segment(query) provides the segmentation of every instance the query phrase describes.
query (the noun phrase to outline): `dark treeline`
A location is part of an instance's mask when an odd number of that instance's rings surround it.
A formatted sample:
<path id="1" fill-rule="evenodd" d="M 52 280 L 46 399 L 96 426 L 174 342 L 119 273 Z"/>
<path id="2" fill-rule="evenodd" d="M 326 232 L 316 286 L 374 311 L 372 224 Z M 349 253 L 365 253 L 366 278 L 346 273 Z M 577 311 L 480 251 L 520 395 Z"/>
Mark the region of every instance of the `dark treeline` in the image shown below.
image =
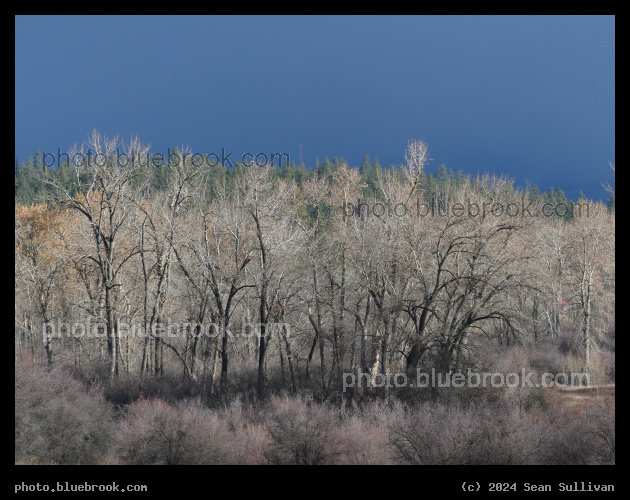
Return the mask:
<path id="1" fill-rule="evenodd" d="M 47 200 L 47 186 L 42 180 L 41 173 L 45 170 L 43 155 L 38 148 L 34 155 L 21 163 L 16 158 L 15 177 L 15 202 L 28 206 Z M 298 186 L 312 177 L 325 178 L 331 183 L 334 174 L 342 165 L 346 165 L 344 158 L 333 157 L 332 161 L 325 157 L 323 163 L 317 162 L 314 166 L 298 165 L 292 162 L 281 167 L 276 166 L 271 169 L 272 177 L 289 181 L 295 181 Z M 439 192 L 444 193 L 461 186 L 471 178 L 460 169 L 455 173 L 443 163 L 437 167 L 435 175 L 423 170 L 419 179 L 419 187 L 431 203 Z M 226 185 L 233 188 L 239 177 L 247 167 L 238 161 L 232 169 L 227 165 L 215 165 L 216 159 L 204 159 L 208 173 L 208 196 L 215 192 L 218 186 Z M 361 194 L 366 199 L 378 195 L 377 179 L 384 170 L 400 174 L 399 167 L 392 165 L 382 167 L 377 158 L 373 160 L 366 154 L 358 168 L 364 187 Z M 551 187 L 542 192 L 537 185 L 526 184 L 522 189 L 527 192 L 531 201 L 556 205 L 572 203 L 576 200 L 568 200 L 562 189 Z M 162 164 L 152 153 L 148 152 L 149 157 L 143 160 L 147 167 L 142 175 L 155 190 L 166 190 L 168 166 L 155 166 Z M 55 165 L 49 169 L 51 174 L 73 194 L 73 167 L 65 157 L 61 162 L 54 161 Z M 174 162 L 181 152 L 178 147 L 172 148 Z M 608 199 L 609 208 L 614 209 L 614 196 Z M 46 163 L 52 161 L 49 156 Z"/>

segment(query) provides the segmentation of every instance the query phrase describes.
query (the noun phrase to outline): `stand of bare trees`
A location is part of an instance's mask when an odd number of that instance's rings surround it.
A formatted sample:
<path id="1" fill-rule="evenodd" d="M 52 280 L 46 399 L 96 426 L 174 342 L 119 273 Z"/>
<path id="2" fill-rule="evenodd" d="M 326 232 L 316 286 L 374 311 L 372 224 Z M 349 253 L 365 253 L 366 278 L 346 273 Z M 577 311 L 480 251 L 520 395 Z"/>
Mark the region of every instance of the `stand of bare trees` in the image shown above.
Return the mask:
<path id="1" fill-rule="evenodd" d="M 175 163 L 155 167 L 147 163 L 149 147 L 134 139 L 127 145 L 94 132 L 82 146 L 73 150 L 75 176 L 70 190 L 48 171 L 42 174 L 51 194 L 48 205 L 16 206 L 16 349 L 21 359 L 43 348 L 50 368 L 57 358 L 78 366 L 107 366 L 108 379 L 139 375 L 143 380 L 179 373 L 208 401 L 214 396 L 246 392 L 262 399 L 274 391 L 313 392 L 322 400 L 341 396 L 344 373 L 368 373 L 371 378 L 394 372 L 415 373 L 417 369 L 454 373 L 480 365 L 489 346 L 494 349 L 550 343 L 573 353 L 586 373 L 592 370 L 599 352 L 609 348 L 614 334 L 614 215 L 603 204 L 582 200 L 582 213 L 571 218 L 542 216 L 526 191 L 515 189 L 509 180 L 492 176 L 458 182 L 429 201 L 420 182 L 428 154 L 425 142 L 411 141 L 400 171 L 378 171 L 375 197 L 366 200 L 359 171 L 343 164 L 330 179 L 314 175 L 299 184 L 278 178 L 273 167 L 249 167 L 210 191 L 207 170 L 193 162 L 191 152 L 184 150 Z M 150 182 L 150 168 L 165 168 L 166 189 L 156 189 Z"/>
<path id="2" fill-rule="evenodd" d="M 40 173 L 49 193 L 45 204 L 15 207 L 16 463 L 220 464 L 610 464 L 615 462 L 614 389 L 615 213 L 604 204 L 580 199 L 575 206 L 547 207 L 503 177 L 460 178 L 429 192 L 425 185 L 426 143 L 411 140 L 399 169 L 376 169 L 369 189 L 359 170 L 340 163 L 334 172 L 313 173 L 299 182 L 282 177 L 274 166 L 242 167 L 215 179 L 188 149 L 176 150 L 173 162 L 152 163 L 148 145 L 105 138 L 96 132 L 71 152 L 73 177 L 69 183 L 50 170 Z M 589 375 L 590 387 L 545 388 L 525 385 L 446 387 L 439 382 L 472 371 L 525 378 L 525 370 L 538 377 L 570 372 Z M 414 382 L 418 373 L 438 373 L 438 382 L 426 387 L 396 384 L 401 377 Z"/>

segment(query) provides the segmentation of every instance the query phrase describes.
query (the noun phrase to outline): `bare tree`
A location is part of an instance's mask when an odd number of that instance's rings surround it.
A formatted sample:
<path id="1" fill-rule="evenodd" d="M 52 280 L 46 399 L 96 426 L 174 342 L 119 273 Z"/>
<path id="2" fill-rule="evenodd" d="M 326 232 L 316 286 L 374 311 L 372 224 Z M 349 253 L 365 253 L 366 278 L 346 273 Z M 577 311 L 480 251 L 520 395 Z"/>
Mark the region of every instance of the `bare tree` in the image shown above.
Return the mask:
<path id="1" fill-rule="evenodd" d="M 614 259 L 614 241 L 606 237 L 610 234 L 614 234 L 614 230 L 611 231 L 614 218 L 602 204 L 591 203 L 589 209 L 589 216 L 577 218 L 571 222 L 570 234 L 571 254 L 569 271 L 571 284 L 574 292 L 574 300 L 580 312 L 581 320 L 582 341 L 584 348 L 584 369 L 587 373 L 591 367 L 591 354 L 595 346 L 594 337 L 601 338 L 601 330 L 593 327 L 593 307 L 598 291 L 601 295 L 604 262 L 611 257 Z"/>
<path id="2" fill-rule="evenodd" d="M 280 179 L 274 179 L 271 174 L 271 168 L 267 166 L 262 168 L 250 167 L 239 180 L 239 202 L 254 224 L 256 265 L 249 267 L 257 295 L 259 327 L 258 332 L 258 374 L 257 389 L 259 397 L 263 397 L 265 376 L 265 360 L 270 338 L 269 326 L 270 320 L 278 320 L 284 316 L 284 305 L 291 294 L 287 282 L 291 280 L 291 268 L 287 266 L 302 246 L 301 233 L 296 225 L 297 211 L 296 195 L 297 187 Z M 283 329 L 290 373 L 293 374 L 293 362 L 288 339 Z M 292 375 L 292 386 L 295 391 L 295 381 Z"/>
<path id="3" fill-rule="evenodd" d="M 233 199 L 224 191 L 213 199 L 208 210 L 198 210 L 191 222 L 190 231 L 174 249 L 180 270 L 195 289 L 202 300 L 208 294 L 212 306 L 211 315 L 215 325 L 221 330 L 221 344 L 220 348 L 221 360 L 220 391 L 222 396 L 227 395 L 230 337 L 231 339 L 230 323 L 238 300 L 244 290 L 253 286 L 247 282 L 245 270 L 252 260 L 255 234 L 245 221 L 245 216 Z"/>
<path id="4" fill-rule="evenodd" d="M 101 286 L 104 293 L 104 312 L 107 334 L 107 345 L 111 376 L 117 375 L 119 362 L 119 345 L 117 341 L 116 320 L 117 289 L 120 285 L 118 274 L 127 262 L 140 252 L 139 246 L 121 237 L 126 227 L 133 218 L 134 202 L 138 195 L 139 187 L 134 185 L 141 167 L 142 157 L 148 158 L 149 147 L 144 145 L 137 139 L 133 139 L 126 145 L 121 143 L 117 137 L 109 138 L 103 136 L 95 129 L 88 139 L 78 148 L 73 148 L 68 155 L 72 158 L 75 174 L 72 185 L 76 193 L 76 197 L 53 175 L 48 172 L 43 179 L 52 189 L 52 202 L 60 204 L 77 213 L 87 221 L 89 228 L 89 235 L 92 253 L 86 257 L 95 263 L 99 273 Z M 125 156 L 120 155 L 121 145 Z"/>
<path id="5" fill-rule="evenodd" d="M 406 201 L 408 203 L 418 184 L 424 173 L 425 164 L 431 159 L 428 156 L 428 146 L 424 140 L 409 140 L 409 142 L 405 152 L 405 162 L 403 165 L 403 171 L 410 186 L 410 191 Z"/>
<path id="6" fill-rule="evenodd" d="M 139 230 L 141 237 L 141 259 L 144 288 L 144 324 L 146 329 L 141 368 L 141 374 L 152 367 L 154 373 L 163 375 L 163 348 L 165 344 L 175 351 L 181 360 L 183 356 L 176 347 L 165 340 L 163 335 L 155 335 L 154 330 L 156 325 L 162 325 L 164 318 L 164 308 L 168 292 L 174 246 L 178 244 L 176 240 L 176 228 L 190 207 L 200 206 L 205 197 L 203 177 L 204 173 L 201 167 L 197 167 L 192 164 L 190 150 L 183 148 L 177 160 L 162 167 L 167 169 L 167 191 L 152 194 L 151 201 L 140 201 L 139 208 L 143 215 Z M 195 380 L 197 376 L 196 370 L 197 349 L 200 338 L 199 327 L 203 324 L 208 302 L 204 299 L 200 302 L 200 307 L 192 319 L 196 324 L 197 331 L 192 332 L 191 360 L 184 362 L 186 373 Z"/>
<path id="7" fill-rule="evenodd" d="M 16 224 L 15 228 L 16 248 L 16 285 L 21 284 L 27 297 L 27 303 L 31 306 L 24 312 L 23 331 L 30 339 L 33 357 L 35 357 L 34 344 L 36 333 L 33 327 L 34 312 L 38 313 L 43 325 L 42 338 L 47 357 L 48 366 L 52 367 L 52 342 L 60 332 L 54 332 L 54 327 L 49 324 L 53 318 L 53 303 L 62 294 L 63 282 L 60 278 L 65 274 L 66 264 L 63 254 L 59 251 L 60 235 L 64 221 L 63 214 L 57 209 L 41 205 L 26 207 L 21 205 L 16 207 L 15 214 Z M 17 344 L 21 346 L 21 334 Z"/>

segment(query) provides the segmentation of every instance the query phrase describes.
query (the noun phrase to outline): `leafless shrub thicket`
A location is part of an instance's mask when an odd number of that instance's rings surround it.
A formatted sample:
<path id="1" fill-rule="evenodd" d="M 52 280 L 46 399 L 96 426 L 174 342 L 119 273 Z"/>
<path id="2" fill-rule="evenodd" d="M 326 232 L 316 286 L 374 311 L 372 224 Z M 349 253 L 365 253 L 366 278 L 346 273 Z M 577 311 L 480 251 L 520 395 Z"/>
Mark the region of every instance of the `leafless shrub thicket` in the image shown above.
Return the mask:
<path id="1" fill-rule="evenodd" d="M 118 410 L 104 399 L 99 388 L 88 389 L 64 370 L 45 371 L 18 365 L 16 371 L 16 463 L 67 464 L 102 463 L 139 464 L 515 464 L 609 464 L 615 463 L 615 405 L 612 397 L 567 396 L 555 392 L 545 398 L 544 404 L 531 405 L 531 395 L 523 397 L 505 392 L 494 404 L 480 398 L 421 402 L 409 405 L 399 401 L 376 400 L 363 404 L 342 405 L 320 404 L 308 398 L 274 396 L 266 402 L 245 402 L 237 398 L 215 410 L 200 404 L 199 398 L 182 399 L 172 404 L 158 398 L 140 398 Z"/>

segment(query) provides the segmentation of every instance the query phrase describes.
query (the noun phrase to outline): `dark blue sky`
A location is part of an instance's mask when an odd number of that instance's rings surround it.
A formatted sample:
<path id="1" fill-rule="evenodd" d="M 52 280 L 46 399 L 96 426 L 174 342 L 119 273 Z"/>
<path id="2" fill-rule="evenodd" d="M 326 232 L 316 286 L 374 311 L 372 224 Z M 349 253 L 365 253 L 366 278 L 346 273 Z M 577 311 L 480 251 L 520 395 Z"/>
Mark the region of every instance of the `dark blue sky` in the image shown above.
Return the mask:
<path id="1" fill-rule="evenodd" d="M 16 16 L 15 155 L 23 161 L 39 147 L 44 152 L 66 151 L 95 128 L 107 135 L 138 136 L 156 152 L 166 153 L 168 147 L 187 145 L 198 153 L 233 152 L 232 159 L 246 152 L 286 152 L 298 164 L 300 143 L 306 165 L 339 155 L 355 166 L 366 153 L 383 165 L 401 163 L 409 138 L 425 139 L 429 146 L 431 172 L 442 162 L 455 171 L 506 173 L 522 185 L 526 179 L 544 189 L 554 185 L 574 199 L 581 188 L 589 197 L 603 198 L 600 181 L 613 179 L 608 163 L 615 160 L 615 20 L 613 16 L 308 16 L 195 17 L 178 16 Z"/>

